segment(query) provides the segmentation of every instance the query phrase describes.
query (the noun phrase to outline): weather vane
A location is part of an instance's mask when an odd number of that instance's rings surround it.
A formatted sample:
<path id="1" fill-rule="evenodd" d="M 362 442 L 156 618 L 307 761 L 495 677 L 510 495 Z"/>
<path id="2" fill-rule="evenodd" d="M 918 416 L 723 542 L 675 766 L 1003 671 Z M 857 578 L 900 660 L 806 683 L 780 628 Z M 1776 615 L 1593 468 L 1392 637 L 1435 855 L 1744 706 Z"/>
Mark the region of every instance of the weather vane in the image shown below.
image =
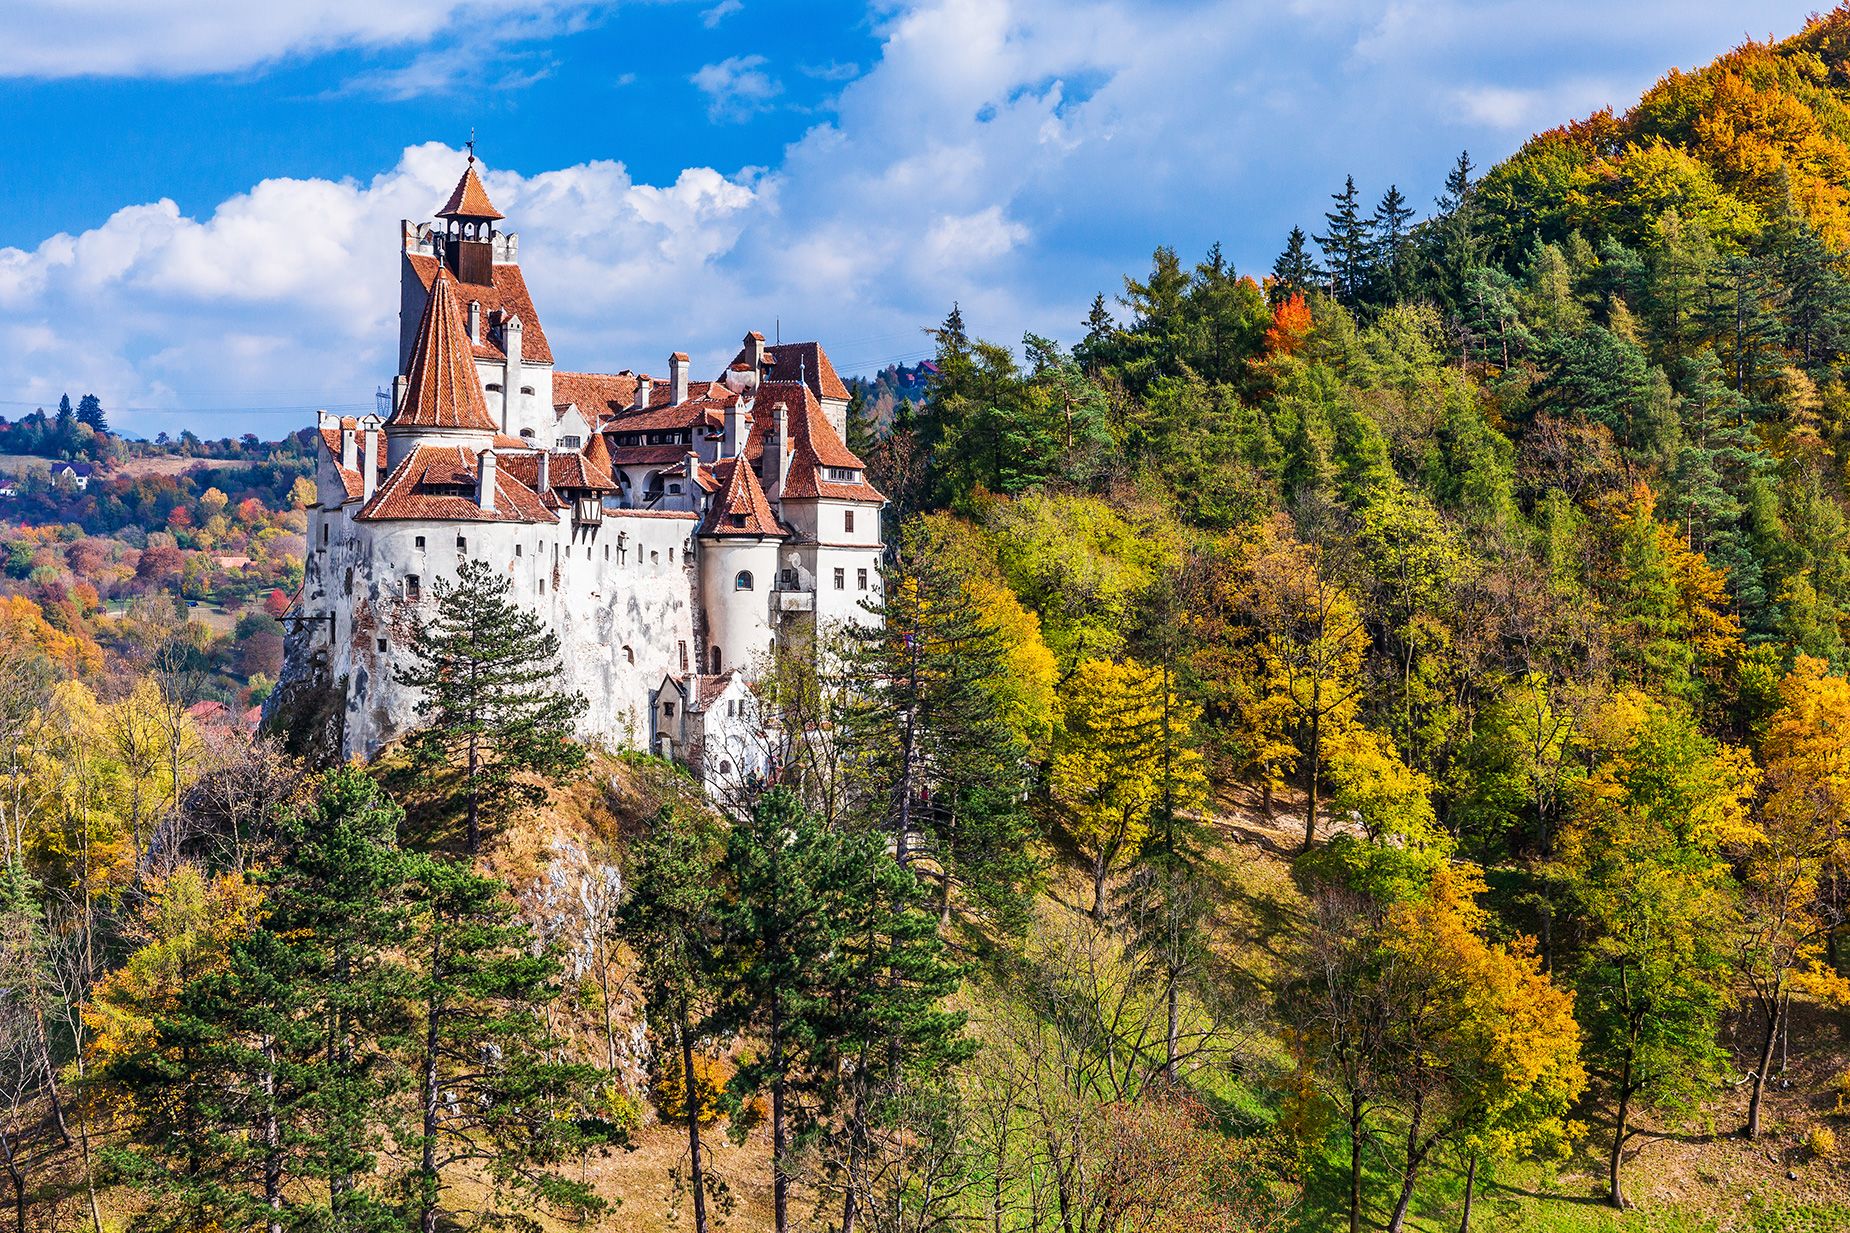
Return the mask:
<path id="1" fill-rule="evenodd" d="M 468 152 L 468 163 L 473 164 L 475 160 L 474 147 L 476 143 L 475 132 L 475 127 L 471 127 L 470 137 L 466 143 L 466 148 Z"/>

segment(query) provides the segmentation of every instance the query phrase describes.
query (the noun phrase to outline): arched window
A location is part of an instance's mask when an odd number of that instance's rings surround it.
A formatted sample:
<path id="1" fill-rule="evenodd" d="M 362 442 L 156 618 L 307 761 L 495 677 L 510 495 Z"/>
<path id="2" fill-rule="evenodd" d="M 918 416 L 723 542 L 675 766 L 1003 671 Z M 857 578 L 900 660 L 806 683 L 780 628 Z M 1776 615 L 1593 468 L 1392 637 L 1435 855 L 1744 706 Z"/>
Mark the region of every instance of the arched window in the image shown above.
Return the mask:
<path id="1" fill-rule="evenodd" d="M 405 598 L 412 603 L 420 602 L 421 597 L 421 583 L 418 575 L 410 574 L 405 577 Z"/>
<path id="2" fill-rule="evenodd" d="M 735 577 L 735 591 L 749 591 L 754 589 L 754 579 L 751 571 L 739 571 Z"/>
<path id="3" fill-rule="evenodd" d="M 625 644 L 622 648 L 626 663 L 633 665 L 635 661 L 632 647 Z"/>
<path id="4" fill-rule="evenodd" d="M 711 648 L 710 660 L 711 664 L 711 672 L 714 676 L 720 674 L 722 661 L 721 649 L 716 645 Z"/>

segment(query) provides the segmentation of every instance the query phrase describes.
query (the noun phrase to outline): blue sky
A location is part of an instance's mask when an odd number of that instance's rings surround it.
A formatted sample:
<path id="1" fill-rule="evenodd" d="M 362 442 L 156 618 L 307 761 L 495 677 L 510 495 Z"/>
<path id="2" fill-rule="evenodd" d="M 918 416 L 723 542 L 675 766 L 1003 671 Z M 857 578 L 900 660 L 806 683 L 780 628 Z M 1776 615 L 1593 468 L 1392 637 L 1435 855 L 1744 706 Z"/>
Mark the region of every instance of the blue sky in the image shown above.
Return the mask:
<path id="1" fill-rule="evenodd" d="M 1029 331 L 1071 340 L 1095 291 L 1111 292 L 1163 242 L 1194 258 L 1218 239 L 1241 270 L 1264 271 L 1293 222 L 1313 223 L 1346 172 L 1372 197 L 1394 182 L 1424 205 L 1459 148 L 1489 164 L 1534 131 L 1606 104 L 1623 107 L 1667 67 L 1697 65 L 1745 38 L 1792 33 L 1818 1 L 1267 0 L 1263 3 L 1091 0 L 720 0 L 611 4 L 515 0 L 10 0 L 0 21 L 0 415 L 94 390 L 128 429 L 273 434 L 306 421 L 315 406 L 362 406 L 390 376 L 396 336 L 397 219 L 429 216 L 461 169 L 460 146 L 474 127 L 491 194 L 522 237 L 522 259 L 561 367 L 655 369 L 677 348 L 717 367 L 748 328 L 820 339 L 848 372 L 924 354 L 923 330 L 958 299 L 978 333 L 1013 342 Z"/>

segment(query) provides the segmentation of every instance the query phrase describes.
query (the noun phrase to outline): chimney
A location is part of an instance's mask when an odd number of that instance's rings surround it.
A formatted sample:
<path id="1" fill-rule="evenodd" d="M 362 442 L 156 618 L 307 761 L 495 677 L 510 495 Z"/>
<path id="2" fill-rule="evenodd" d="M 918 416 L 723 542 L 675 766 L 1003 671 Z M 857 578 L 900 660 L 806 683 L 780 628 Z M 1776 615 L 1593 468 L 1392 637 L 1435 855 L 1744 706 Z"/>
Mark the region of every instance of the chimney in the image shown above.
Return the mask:
<path id="1" fill-rule="evenodd" d="M 776 438 L 777 462 L 775 473 L 777 478 L 778 494 L 781 497 L 788 471 L 790 452 L 790 411 L 786 403 L 780 402 L 775 407 L 777 434 Z"/>
<path id="2" fill-rule="evenodd" d="M 481 450 L 478 456 L 477 503 L 482 510 L 492 512 L 494 508 L 494 498 L 496 474 L 496 457 L 493 447 Z"/>
<path id="3" fill-rule="evenodd" d="M 743 453 L 745 438 L 744 416 L 745 412 L 745 399 L 736 397 L 723 411 L 723 435 L 719 457 L 737 457 Z"/>
<path id="4" fill-rule="evenodd" d="M 763 367 L 765 353 L 764 337 L 761 333 L 754 331 L 748 333 L 745 337 L 743 345 L 747 361 L 755 372 Z"/>
<path id="5" fill-rule="evenodd" d="M 550 451 L 540 450 L 538 454 L 538 492 L 543 495 L 550 487 Z"/>
<path id="6" fill-rule="evenodd" d="M 343 425 L 341 429 L 341 466 L 348 471 L 356 470 L 358 466 L 357 458 L 358 434 L 358 428 L 350 430 Z"/>
<path id="7" fill-rule="evenodd" d="M 523 380 L 523 324 L 518 316 L 509 313 L 502 324 L 504 360 L 502 407 L 503 431 L 514 434 L 514 410 Z"/>
<path id="8" fill-rule="evenodd" d="M 362 500 L 370 500 L 377 486 L 377 474 L 380 421 L 376 415 L 369 415 L 359 422 L 363 431 L 360 467 L 362 478 Z"/>
<path id="9" fill-rule="evenodd" d="M 669 356 L 669 366 L 671 389 L 671 405 L 679 405 L 687 400 L 689 387 L 688 378 L 689 358 L 685 353 L 677 352 Z"/>
<path id="10" fill-rule="evenodd" d="M 643 409 L 648 407 L 652 399 L 653 385 L 653 379 L 648 375 L 644 374 L 639 376 L 635 394 L 634 409 Z"/>
<path id="11" fill-rule="evenodd" d="M 684 466 L 687 482 L 688 508 L 696 512 L 700 511 L 699 500 L 701 493 L 699 478 L 700 459 L 696 450 L 690 447 L 685 455 Z"/>
<path id="12" fill-rule="evenodd" d="M 480 345 L 481 341 L 481 306 L 479 301 L 473 300 L 469 303 L 467 315 L 467 331 L 472 344 Z"/>
<path id="13" fill-rule="evenodd" d="M 408 391 L 408 377 L 401 374 L 394 377 L 393 386 L 392 407 L 395 414 L 403 405 Z"/>

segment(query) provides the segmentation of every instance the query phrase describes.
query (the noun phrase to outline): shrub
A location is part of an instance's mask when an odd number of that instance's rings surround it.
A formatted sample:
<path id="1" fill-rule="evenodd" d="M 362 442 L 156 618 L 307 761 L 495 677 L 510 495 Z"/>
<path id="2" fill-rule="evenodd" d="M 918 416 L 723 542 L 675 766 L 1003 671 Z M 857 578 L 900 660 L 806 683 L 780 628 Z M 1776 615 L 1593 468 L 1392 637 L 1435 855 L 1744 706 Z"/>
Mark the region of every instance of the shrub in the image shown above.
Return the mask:
<path id="1" fill-rule="evenodd" d="M 1812 1128 L 1807 1134 L 1806 1145 L 1811 1156 L 1820 1159 L 1828 1159 L 1835 1156 L 1837 1147 L 1835 1132 L 1827 1126 L 1820 1125 Z"/>

